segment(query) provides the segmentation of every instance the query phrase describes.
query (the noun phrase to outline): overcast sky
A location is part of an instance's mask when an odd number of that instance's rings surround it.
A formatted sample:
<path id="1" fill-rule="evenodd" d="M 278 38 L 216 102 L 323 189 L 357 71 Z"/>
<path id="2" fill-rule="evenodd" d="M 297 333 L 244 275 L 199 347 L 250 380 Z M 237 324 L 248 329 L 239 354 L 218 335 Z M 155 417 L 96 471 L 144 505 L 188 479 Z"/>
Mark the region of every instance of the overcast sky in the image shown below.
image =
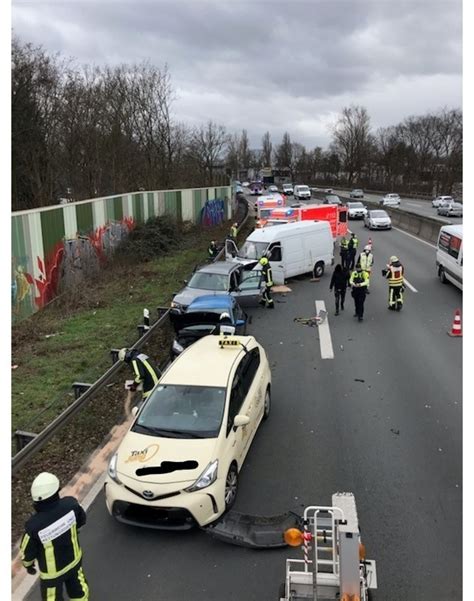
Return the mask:
<path id="1" fill-rule="evenodd" d="M 319 145 L 326 148 L 330 141 L 329 127 L 345 105 L 358 104 L 368 109 L 373 129 L 398 123 L 407 116 L 422 114 L 445 107 L 462 107 L 462 5 L 460 0 L 382 0 L 244 1 L 240 0 L 119 2 L 102 0 L 74 1 L 13 1 L 12 8 L 12 30 L 23 41 L 43 45 L 47 50 L 74 57 L 79 63 L 100 64 L 132 63 L 147 59 L 159 67 L 168 63 L 177 98 L 174 107 L 175 119 L 192 124 L 202 123 L 210 119 L 222 124 L 231 132 L 247 128 L 252 147 L 261 147 L 261 135 L 268 129 L 275 144 L 279 142 L 284 131 L 309 148 Z"/>

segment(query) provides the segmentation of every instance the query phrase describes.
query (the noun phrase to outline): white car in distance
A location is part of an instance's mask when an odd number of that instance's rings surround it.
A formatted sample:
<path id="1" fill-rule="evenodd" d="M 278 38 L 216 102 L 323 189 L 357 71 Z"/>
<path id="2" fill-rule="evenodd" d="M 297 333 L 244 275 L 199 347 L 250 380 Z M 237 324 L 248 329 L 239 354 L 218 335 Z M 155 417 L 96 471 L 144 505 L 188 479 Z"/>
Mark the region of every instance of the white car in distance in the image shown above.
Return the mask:
<path id="1" fill-rule="evenodd" d="M 454 202 L 454 200 L 452 196 L 439 196 L 432 200 L 432 206 L 433 208 L 437 208 L 442 206 L 446 204 L 449 204 Z"/>
<path id="2" fill-rule="evenodd" d="M 364 218 L 364 226 L 370 229 L 391 229 L 392 225 L 390 216 L 385 211 L 381 210 L 369 210 Z"/>
<path id="3" fill-rule="evenodd" d="M 383 205 L 384 206 L 399 206 L 400 204 L 400 196 L 396 193 L 391 193 L 387 194 L 381 199 L 379 204 Z"/>
<path id="4" fill-rule="evenodd" d="M 346 202 L 348 219 L 364 219 L 367 213 L 367 208 L 360 202 Z"/>

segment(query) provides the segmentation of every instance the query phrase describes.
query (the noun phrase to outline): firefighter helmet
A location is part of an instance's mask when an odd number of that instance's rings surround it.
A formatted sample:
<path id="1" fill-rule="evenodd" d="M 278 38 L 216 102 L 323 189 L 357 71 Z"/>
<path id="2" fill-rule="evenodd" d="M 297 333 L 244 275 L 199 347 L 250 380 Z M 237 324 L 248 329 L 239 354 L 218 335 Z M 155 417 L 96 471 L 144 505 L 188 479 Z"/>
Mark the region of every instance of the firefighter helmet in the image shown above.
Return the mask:
<path id="1" fill-rule="evenodd" d="M 394 263 L 400 260 L 398 258 L 397 256 L 391 256 L 390 259 L 390 263 Z"/>
<path id="2" fill-rule="evenodd" d="M 59 491 L 60 486 L 59 479 L 53 474 L 46 472 L 41 472 L 34 480 L 31 486 L 31 494 L 33 501 L 37 502 L 45 500 L 51 497 Z"/>
<path id="3" fill-rule="evenodd" d="M 262 266 L 267 265 L 269 262 L 268 258 L 266 257 L 262 257 L 259 262 Z"/>

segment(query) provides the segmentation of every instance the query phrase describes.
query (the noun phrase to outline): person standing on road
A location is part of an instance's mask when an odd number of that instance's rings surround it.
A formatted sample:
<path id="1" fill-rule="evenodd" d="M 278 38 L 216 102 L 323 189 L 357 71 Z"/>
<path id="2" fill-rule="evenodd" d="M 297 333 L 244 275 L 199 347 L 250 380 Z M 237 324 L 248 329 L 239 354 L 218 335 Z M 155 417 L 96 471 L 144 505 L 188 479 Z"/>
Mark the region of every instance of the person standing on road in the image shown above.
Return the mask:
<path id="1" fill-rule="evenodd" d="M 357 263 L 356 270 L 351 273 L 350 280 L 350 284 L 352 288 L 352 295 L 355 305 L 355 312 L 354 317 L 358 317 L 359 322 L 363 320 L 364 310 L 364 306 L 368 283 L 368 276 L 359 263 Z"/>
<path id="2" fill-rule="evenodd" d="M 30 574 L 36 574 L 35 562 L 37 562 L 40 574 L 40 583 L 41 597 L 43 601 L 56 601 L 63 598 L 62 592 L 64 586 L 70 599 L 78 601 L 89 601 L 89 588 L 82 567 L 82 550 L 79 543 L 78 531 L 86 522 L 86 513 L 75 498 L 70 496 L 59 498 L 60 481 L 54 474 L 42 472 L 32 481 L 31 492 L 35 513 L 27 520 L 20 547 L 21 562 Z"/>
<path id="3" fill-rule="evenodd" d="M 269 262 L 268 258 L 262 257 L 259 262 L 262 266 L 262 276 L 265 284 L 265 288 L 262 296 L 262 300 L 258 301 L 263 305 L 267 307 L 267 308 L 274 309 L 274 302 L 271 296 L 271 289 L 273 285 L 272 276 L 272 271 Z"/>
<path id="4" fill-rule="evenodd" d="M 404 268 L 397 256 L 391 256 L 387 268 L 382 270 L 382 275 L 388 279 L 389 287 L 389 293 L 388 306 L 389 310 L 395 310 L 400 311 L 402 308 L 404 300 L 403 296 L 404 288 Z"/>
<path id="5" fill-rule="evenodd" d="M 349 242 L 345 236 L 344 235 L 340 241 L 340 252 L 342 270 L 348 268 L 348 258 L 349 246 Z"/>
<path id="6" fill-rule="evenodd" d="M 349 280 L 350 275 L 347 270 L 342 266 L 339 263 L 335 268 L 331 278 L 330 287 L 331 291 L 334 287 L 335 301 L 335 305 L 336 309 L 335 314 L 337 317 L 339 314 L 339 306 L 342 312 L 344 310 L 344 306 L 346 290 Z"/>
<path id="7" fill-rule="evenodd" d="M 351 238 L 348 244 L 348 264 L 347 266 L 351 271 L 354 270 L 355 260 L 356 258 L 359 241 L 355 234 L 356 233 L 351 233 Z"/>
<path id="8" fill-rule="evenodd" d="M 152 363 L 147 355 L 137 350 L 131 350 L 123 347 L 118 354 L 118 359 L 132 366 L 133 371 L 135 376 L 133 385 L 128 389 L 135 391 L 141 383 L 143 386 L 143 392 L 142 396 L 143 400 L 146 400 L 155 386 L 158 382 L 161 376 L 160 370 L 155 366 Z"/>
<path id="9" fill-rule="evenodd" d="M 368 295 L 370 292 L 370 280 L 371 272 L 374 261 L 373 254 L 370 246 L 366 245 L 363 251 L 360 255 L 359 260 L 363 271 L 367 274 L 368 278 L 367 293 Z"/>

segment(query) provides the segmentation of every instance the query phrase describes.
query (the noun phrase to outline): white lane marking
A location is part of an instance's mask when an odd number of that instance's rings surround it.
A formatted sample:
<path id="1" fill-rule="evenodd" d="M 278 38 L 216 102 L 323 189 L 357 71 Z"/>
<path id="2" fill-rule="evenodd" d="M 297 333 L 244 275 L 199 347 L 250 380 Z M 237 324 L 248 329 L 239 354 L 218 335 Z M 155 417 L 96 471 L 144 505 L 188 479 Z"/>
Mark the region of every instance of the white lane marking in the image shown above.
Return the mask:
<path id="1" fill-rule="evenodd" d="M 432 248 L 436 249 L 437 247 L 434 245 L 415 236 L 396 227 L 392 227 L 392 229 L 393 229 L 412 238 L 429 246 Z M 443 225 L 445 224 L 441 224 L 439 225 Z"/>
<path id="2" fill-rule="evenodd" d="M 404 278 L 404 284 L 411 290 L 416 293 L 419 291 L 415 288 L 413 286 L 409 281 Z"/>
<path id="3" fill-rule="evenodd" d="M 422 205 L 417 203 L 414 203 L 406 202 L 406 205 L 411 206 L 418 207 L 422 207 Z"/>
<path id="4" fill-rule="evenodd" d="M 328 321 L 327 315 L 325 319 L 322 324 L 318 324 L 318 329 L 320 342 L 321 358 L 324 359 L 334 359 L 334 354 L 331 336 Z M 316 311 L 315 315 L 318 315 L 320 311 L 326 311 L 325 302 L 321 300 L 316 300 L 315 303 Z"/>

